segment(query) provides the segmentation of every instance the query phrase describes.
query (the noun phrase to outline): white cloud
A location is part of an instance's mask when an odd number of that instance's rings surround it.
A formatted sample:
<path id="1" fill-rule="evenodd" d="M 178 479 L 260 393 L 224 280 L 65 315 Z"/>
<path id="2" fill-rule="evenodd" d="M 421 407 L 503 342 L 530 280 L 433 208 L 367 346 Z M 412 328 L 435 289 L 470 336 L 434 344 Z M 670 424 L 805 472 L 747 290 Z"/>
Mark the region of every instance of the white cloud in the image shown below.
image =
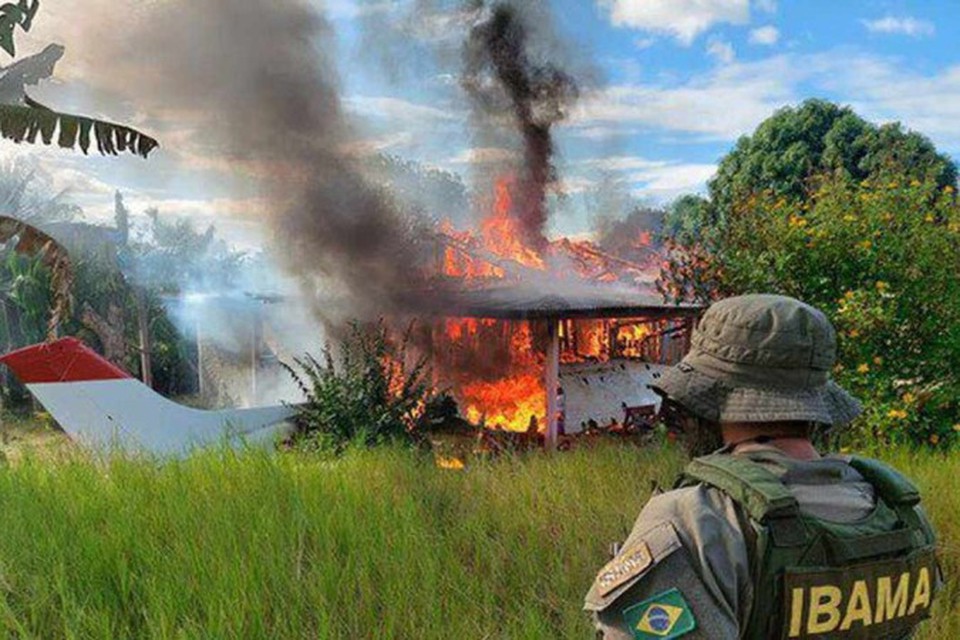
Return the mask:
<path id="1" fill-rule="evenodd" d="M 587 94 L 573 112 L 570 124 L 574 129 L 571 133 L 577 136 L 577 129 L 593 130 L 616 127 L 631 127 L 684 132 L 712 139 L 731 140 L 751 131 L 777 108 L 801 99 L 796 84 L 810 72 L 789 56 L 777 56 L 757 62 L 729 64 L 679 84 L 634 84 L 613 86 Z"/>
<path id="2" fill-rule="evenodd" d="M 656 42 L 656 38 L 650 37 L 642 37 L 640 38 L 636 38 L 633 42 L 634 46 L 639 50 L 644 50 L 649 48 L 653 46 Z"/>
<path id="3" fill-rule="evenodd" d="M 932 36 L 935 32 L 935 25 L 931 22 L 910 17 L 898 17 L 888 16 L 881 19 L 871 20 L 863 20 L 862 23 L 869 31 L 875 33 L 894 34 L 898 34 L 916 37 Z"/>
<path id="4" fill-rule="evenodd" d="M 371 15 L 391 12 L 396 8 L 397 3 L 390 0 L 327 0 L 321 3 L 322 8 L 331 18 L 349 20 L 364 17 Z"/>
<path id="5" fill-rule="evenodd" d="M 488 147 L 484 148 L 476 148 L 466 149 L 454 157 L 449 160 L 450 164 L 458 165 L 473 164 L 495 164 L 515 161 L 518 157 L 515 151 L 509 149 L 494 147 Z"/>
<path id="6" fill-rule="evenodd" d="M 779 30 L 773 26 L 766 26 L 751 30 L 749 37 L 749 42 L 752 44 L 765 45 L 770 46 L 775 44 L 779 41 L 780 34 Z"/>
<path id="7" fill-rule="evenodd" d="M 711 38 L 707 46 L 706 53 L 721 63 L 729 65 L 734 62 L 736 55 L 733 47 L 731 43 L 725 40 L 718 38 Z"/>
<path id="8" fill-rule="evenodd" d="M 597 141 L 608 141 L 620 138 L 626 138 L 641 133 L 638 129 L 634 127 L 615 125 L 599 125 L 597 126 L 580 126 L 572 128 L 568 127 L 565 130 L 567 134 L 573 137 Z"/>
<path id="9" fill-rule="evenodd" d="M 458 119 L 459 115 L 454 112 L 416 103 L 393 97 L 374 97 L 357 95 L 344 98 L 344 105 L 352 113 L 364 116 L 384 119 L 394 122 L 398 121 L 426 123 L 441 121 L 449 121 Z"/>
<path id="10" fill-rule="evenodd" d="M 582 161 L 580 164 L 585 167 L 596 169 L 603 171 L 618 171 L 645 170 L 667 166 L 670 162 L 661 160 L 652 160 L 636 156 L 606 156 L 606 157 Z"/>
<path id="11" fill-rule="evenodd" d="M 579 177 L 574 178 L 575 184 L 584 186 L 601 184 L 605 178 L 630 185 L 637 194 L 659 201 L 671 200 L 682 194 L 694 192 L 702 192 L 705 188 L 707 180 L 713 176 L 717 165 L 701 163 L 686 163 L 676 160 L 653 159 L 636 156 L 606 156 L 580 161 L 569 169 Z"/>
<path id="12" fill-rule="evenodd" d="M 933 74 L 923 75 L 906 70 L 899 59 L 889 59 L 863 55 L 833 62 L 833 69 L 825 65 L 821 86 L 850 97 L 846 99 L 860 115 L 876 121 L 899 121 L 908 127 L 930 137 L 940 149 L 960 153 L 960 131 L 956 126 L 960 119 L 960 65 L 953 65 Z"/>
<path id="13" fill-rule="evenodd" d="M 613 25 L 670 34 L 685 45 L 689 45 L 700 35 L 717 23 L 745 24 L 749 21 L 750 11 L 750 0 L 598 0 L 601 5 L 609 9 L 611 21 Z"/>
<path id="14" fill-rule="evenodd" d="M 929 136 L 943 150 L 960 153 L 960 130 L 956 125 L 960 120 L 960 63 L 925 75 L 911 71 L 900 58 L 886 58 L 843 49 L 814 54 L 782 54 L 754 62 L 734 62 L 678 83 L 647 83 L 616 85 L 585 95 L 566 128 L 568 135 L 600 139 L 616 137 L 618 131 L 629 131 L 636 135 L 651 132 L 682 134 L 681 140 L 734 140 L 741 135 L 750 133 L 779 107 L 798 103 L 812 95 L 822 96 L 839 103 L 851 105 L 859 115 L 876 122 L 902 121 L 905 126 Z"/>
<path id="15" fill-rule="evenodd" d="M 640 196 L 663 202 L 672 200 L 681 195 L 692 193 L 701 193 L 705 191 L 707 182 L 716 172 L 716 165 L 710 164 L 697 164 L 671 163 L 664 166 L 630 174 L 627 179 L 634 184 L 634 192 Z"/>
<path id="16" fill-rule="evenodd" d="M 775 13 L 777 8 L 777 4 L 776 0 L 756 0 L 755 4 L 759 10 L 769 13 Z"/>
<path id="17" fill-rule="evenodd" d="M 413 133 L 409 131 L 396 131 L 398 132 L 389 133 L 382 136 L 354 141 L 345 145 L 344 150 L 347 154 L 358 156 L 366 156 L 378 154 L 387 151 L 394 150 L 408 146 L 413 142 L 415 137 Z"/>

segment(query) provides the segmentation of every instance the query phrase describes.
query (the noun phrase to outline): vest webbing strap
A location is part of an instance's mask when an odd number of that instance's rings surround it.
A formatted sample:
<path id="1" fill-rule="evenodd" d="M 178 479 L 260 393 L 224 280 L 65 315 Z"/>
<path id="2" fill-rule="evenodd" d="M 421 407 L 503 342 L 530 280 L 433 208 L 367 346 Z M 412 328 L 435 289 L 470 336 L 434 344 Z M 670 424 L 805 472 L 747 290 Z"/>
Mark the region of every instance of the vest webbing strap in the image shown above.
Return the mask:
<path id="1" fill-rule="evenodd" d="M 855 456 L 851 456 L 848 463 L 861 474 L 867 482 L 874 486 L 882 499 L 891 506 L 899 505 L 912 506 L 918 505 L 921 499 L 919 490 L 914 484 L 902 475 L 885 464 L 876 460 Z"/>
<path id="2" fill-rule="evenodd" d="M 714 486 L 724 492 L 742 506 L 754 521 L 765 523 L 768 518 L 777 517 L 796 516 L 799 512 L 798 502 L 779 478 L 756 463 L 742 457 L 718 454 L 695 459 L 689 463 L 684 473 L 685 477 Z"/>
<path id="3" fill-rule="evenodd" d="M 922 545 L 922 540 L 917 540 L 913 529 L 896 529 L 891 531 L 849 539 L 845 539 L 834 536 L 826 537 L 825 542 L 834 562 L 839 565 L 850 564 L 870 558 L 903 553 Z"/>

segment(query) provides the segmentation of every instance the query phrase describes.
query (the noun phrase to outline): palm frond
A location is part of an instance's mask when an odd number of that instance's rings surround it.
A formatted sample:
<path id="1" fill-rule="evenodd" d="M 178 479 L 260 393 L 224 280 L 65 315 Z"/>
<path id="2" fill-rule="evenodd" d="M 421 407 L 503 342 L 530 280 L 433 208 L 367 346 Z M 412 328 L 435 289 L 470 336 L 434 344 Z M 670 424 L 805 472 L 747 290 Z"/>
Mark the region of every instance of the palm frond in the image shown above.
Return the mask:
<path id="1" fill-rule="evenodd" d="M 14 30 L 19 26 L 26 32 L 30 30 L 34 18 L 39 8 L 39 0 L 20 0 L 18 4 L 6 3 L 0 7 L 0 47 L 10 55 L 15 56 Z"/>
<path id="2" fill-rule="evenodd" d="M 117 155 L 122 152 L 129 152 L 145 158 L 159 145 L 155 139 L 129 127 L 95 119 L 53 111 L 28 97 L 26 106 L 0 104 L 0 136 L 16 143 L 23 143 L 52 145 L 56 133 L 57 143 L 61 148 L 76 149 L 78 144 L 84 155 L 89 152 L 92 141 L 96 142 L 97 150 L 103 155 Z"/>

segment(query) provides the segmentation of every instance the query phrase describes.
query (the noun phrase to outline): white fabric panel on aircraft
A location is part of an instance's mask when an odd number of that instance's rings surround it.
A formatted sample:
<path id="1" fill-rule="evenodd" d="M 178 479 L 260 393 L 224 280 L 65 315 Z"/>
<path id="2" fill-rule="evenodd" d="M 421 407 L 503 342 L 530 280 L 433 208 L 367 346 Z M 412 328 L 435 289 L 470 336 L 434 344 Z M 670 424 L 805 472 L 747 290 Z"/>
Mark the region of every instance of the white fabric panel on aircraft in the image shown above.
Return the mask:
<path id="1" fill-rule="evenodd" d="M 160 454 L 183 454 L 194 448 L 222 442 L 238 442 L 241 437 L 252 442 L 268 439 L 283 429 L 282 422 L 293 415 L 294 409 L 282 406 L 237 410 L 205 411 L 182 406 L 161 396 L 135 379 L 120 379 L 57 383 L 35 383 L 26 386 L 67 433 L 81 442 L 102 450 L 114 447 Z"/>

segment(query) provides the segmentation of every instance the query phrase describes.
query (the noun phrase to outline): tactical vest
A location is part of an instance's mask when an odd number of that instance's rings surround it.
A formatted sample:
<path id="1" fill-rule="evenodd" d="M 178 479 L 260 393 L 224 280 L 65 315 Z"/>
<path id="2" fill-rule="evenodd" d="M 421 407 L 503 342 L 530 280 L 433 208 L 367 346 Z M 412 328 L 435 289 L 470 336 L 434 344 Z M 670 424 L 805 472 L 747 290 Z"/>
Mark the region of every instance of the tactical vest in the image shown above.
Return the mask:
<path id="1" fill-rule="evenodd" d="M 744 638 L 750 640 L 829 638 L 887 639 L 907 637 L 921 620 L 928 617 L 934 593 L 940 584 L 933 530 L 917 507 L 920 501 L 919 492 L 910 481 L 883 463 L 855 456 L 848 461 L 876 490 L 876 507 L 866 518 L 847 524 L 818 519 L 801 511 L 795 497 L 777 476 L 760 464 L 742 456 L 714 455 L 692 460 L 678 483 L 678 487 L 704 483 L 720 489 L 740 507 L 741 523 L 747 541 L 754 595 Z"/>

